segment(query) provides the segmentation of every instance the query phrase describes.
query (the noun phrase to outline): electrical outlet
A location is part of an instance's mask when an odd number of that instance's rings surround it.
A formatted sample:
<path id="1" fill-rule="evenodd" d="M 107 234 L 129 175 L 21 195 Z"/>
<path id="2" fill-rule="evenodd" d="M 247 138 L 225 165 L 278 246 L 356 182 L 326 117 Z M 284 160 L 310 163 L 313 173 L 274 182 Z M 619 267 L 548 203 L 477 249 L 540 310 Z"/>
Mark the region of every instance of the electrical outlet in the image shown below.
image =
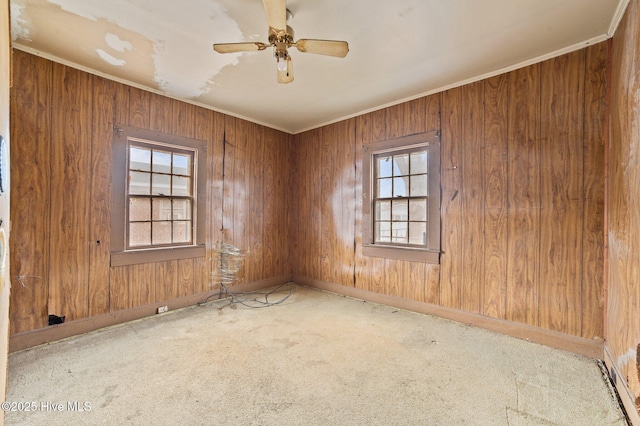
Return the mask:
<path id="1" fill-rule="evenodd" d="M 164 313 L 168 311 L 168 306 L 164 305 L 166 306 L 161 306 L 157 308 L 157 313 L 159 314 Z"/>

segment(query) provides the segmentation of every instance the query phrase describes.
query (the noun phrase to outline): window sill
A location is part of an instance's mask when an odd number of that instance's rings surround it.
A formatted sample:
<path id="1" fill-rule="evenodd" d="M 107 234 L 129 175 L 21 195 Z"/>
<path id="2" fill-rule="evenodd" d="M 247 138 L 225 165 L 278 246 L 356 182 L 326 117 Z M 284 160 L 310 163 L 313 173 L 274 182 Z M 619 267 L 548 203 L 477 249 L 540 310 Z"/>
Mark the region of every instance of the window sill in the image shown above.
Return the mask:
<path id="1" fill-rule="evenodd" d="M 114 252 L 111 253 L 111 267 L 147 263 L 202 257 L 205 256 L 206 249 L 204 245 L 192 246 L 165 248 L 150 249 Z"/>
<path id="2" fill-rule="evenodd" d="M 435 250 L 408 247 L 388 246 L 377 244 L 363 244 L 362 249 L 364 256 L 380 257 L 408 261 L 428 263 L 439 264 L 440 256 L 440 252 Z"/>

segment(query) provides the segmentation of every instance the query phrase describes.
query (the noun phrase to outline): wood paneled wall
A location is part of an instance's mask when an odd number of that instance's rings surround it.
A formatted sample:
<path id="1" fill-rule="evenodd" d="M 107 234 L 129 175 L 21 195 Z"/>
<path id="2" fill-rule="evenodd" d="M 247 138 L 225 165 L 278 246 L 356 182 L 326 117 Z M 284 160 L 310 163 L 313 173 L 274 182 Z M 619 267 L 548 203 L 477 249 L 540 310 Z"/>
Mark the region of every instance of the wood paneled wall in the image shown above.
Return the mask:
<path id="1" fill-rule="evenodd" d="M 604 161 L 607 115 L 606 104 L 608 43 L 603 43 L 526 68 L 371 113 L 296 136 L 294 171 L 296 186 L 294 217 L 298 226 L 294 236 L 294 271 L 295 275 L 539 327 L 589 339 L 603 339 L 603 291 Z M 362 204 L 362 144 L 433 130 L 441 130 L 442 252 L 440 265 L 363 256 L 361 248 Z"/>
<path id="2" fill-rule="evenodd" d="M 288 258 L 291 137 L 287 134 L 95 76 L 19 51 L 14 51 L 14 86 L 11 93 L 12 204 L 11 274 L 13 281 L 10 310 L 12 334 L 47 327 L 48 314 L 63 315 L 70 321 L 207 292 L 216 287 L 212 276 L 218 263 L 217 243 L 224 241 L 247 251 L 241 282 L 253 282 L 288 276 L 292 270 Z M 111 145 L 114 123 L 199 139 L 207 142 L 207 223 L 207 257 L 110 268 Z"/>
<path id="3" fill-rule="evenodd" d="M 606 319 L 606 349 L 619 375 L 618 380 L 622 381 L 635 400 L 636 408 L 640 408 L 640 159 L 640 68 L 637 63 L 640 53 L 640 7 L 637 0 L 632 0 L 613 39 L 611 87 L 611 141 L 609 153 L 609 170 L 607 213 L 608 265 L 608 305 Z"/>

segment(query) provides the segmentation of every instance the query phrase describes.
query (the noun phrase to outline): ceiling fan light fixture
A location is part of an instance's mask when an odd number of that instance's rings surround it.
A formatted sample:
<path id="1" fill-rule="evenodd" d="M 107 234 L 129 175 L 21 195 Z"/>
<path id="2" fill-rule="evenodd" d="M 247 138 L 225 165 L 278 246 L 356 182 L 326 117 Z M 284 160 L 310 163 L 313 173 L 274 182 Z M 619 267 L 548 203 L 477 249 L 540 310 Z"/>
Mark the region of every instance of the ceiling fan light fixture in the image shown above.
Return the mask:
<path id="1" fill-rule="evenodd" d="M 287 60 L 284 58 L 280 56 L 278 56 L 277 61 L 277 69 L 280 71 L 286 71 L 287 69 Z"/>
<path id="2" fill-rule="evenodd" d="M 268 44 L 257 42 L 247 42 L 214 44 L 213 49 L 219 53 L 231 53 L 260 50 L 264 50 L 271 45 L 274 49 L 274 55 L 277 61 L 278 82 L 286 84 L 293 81 L 292 61 L 288 53 L 289 47 L 295 47 L 301 52 L 338 57 L 345 57 L 349 50 L 347 41 L 311 39 L 301 39 L 296 42 L 293 29 L 287 23 L 293 16 L 290 10 L 286 9 L 286 0 L 262 0 L 264 6 L 269 28 Z"/>

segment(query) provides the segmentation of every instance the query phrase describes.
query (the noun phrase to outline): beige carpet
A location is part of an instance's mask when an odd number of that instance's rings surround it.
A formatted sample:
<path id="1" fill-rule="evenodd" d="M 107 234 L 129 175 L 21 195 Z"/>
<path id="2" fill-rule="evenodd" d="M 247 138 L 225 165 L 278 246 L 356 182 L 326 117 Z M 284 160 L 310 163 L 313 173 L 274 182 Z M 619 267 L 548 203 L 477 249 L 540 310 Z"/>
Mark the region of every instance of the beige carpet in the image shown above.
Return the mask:
<path id="1" fill-rule="evenodd" d="M 463 425 L 626 425 L 624 417 L 594 361 L 579 356 L 437 318 L 355 300 L 303 287 L 293 287 L 293 294 L 281 304 L 259 310 L 220 301 L 168 313 L 9 355 L 8 401 L 15 403 L 13 408 L 36 410 L 6 412 L 7 425 Z M 269 301 L 277 301 L 280 295 L 271 295 Z"/>

